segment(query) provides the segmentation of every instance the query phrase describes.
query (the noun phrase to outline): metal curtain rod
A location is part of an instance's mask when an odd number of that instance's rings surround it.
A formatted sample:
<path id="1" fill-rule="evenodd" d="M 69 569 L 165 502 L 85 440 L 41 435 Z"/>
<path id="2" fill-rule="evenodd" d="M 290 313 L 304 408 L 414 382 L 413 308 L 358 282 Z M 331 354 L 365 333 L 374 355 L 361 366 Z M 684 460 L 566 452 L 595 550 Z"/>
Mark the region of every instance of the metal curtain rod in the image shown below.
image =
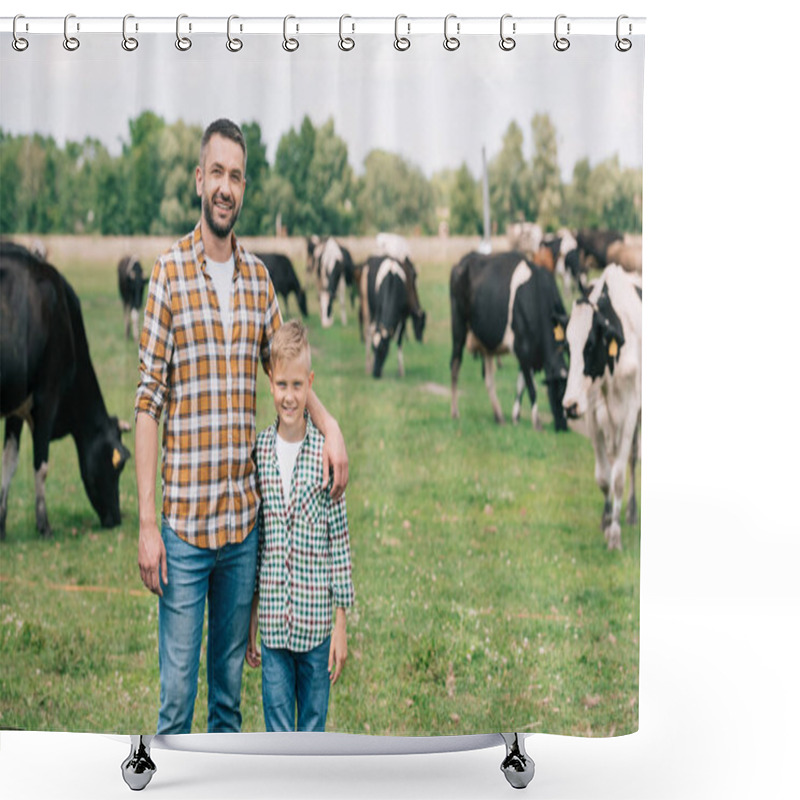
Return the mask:
<path id="1" fill-rule="evenodd" d="M 453 36 L 488 34 L 497 35 L 501 28 L 510 36 L 545 34 L 553 35 L 555 22 L 561 32 L 571 35 L 613 35 L 618 32 L 618 18 L 571 17 L 564 15 L 553 17 L 515 17 L 511 15 L 492 17 L 461 17 L 449 14 L 446 22 L 444 17 L 421 17 L 401 15 L 397 17 L 358 17 L 347 15 L 341 17 L 207 17 L 181 15 L 181 29 L 189 34 L 226 34 L 232 30 L 237 34 L 271 34 L 284 35 L 288 27 L 292 35 L 337 34 L 394 34 L 399 30 L 403 35 L 442 34 L 445 25 Z M 84 17 L 69 14 L 69 31 L 74 34 L 123 33 L 123 17 Z M 65 17 L 40 17 L 19 15 L 16 22 L 17 35 L 64 34 Z M 176 33 L 176 17 L 140 17 L 128 15 L 125 22 L 127 34 Z M 624 36 L 644 34 L 645 17 L 624 17 Z M 0 33 L 13 33 L 14 17 L 1 17 Z"/>

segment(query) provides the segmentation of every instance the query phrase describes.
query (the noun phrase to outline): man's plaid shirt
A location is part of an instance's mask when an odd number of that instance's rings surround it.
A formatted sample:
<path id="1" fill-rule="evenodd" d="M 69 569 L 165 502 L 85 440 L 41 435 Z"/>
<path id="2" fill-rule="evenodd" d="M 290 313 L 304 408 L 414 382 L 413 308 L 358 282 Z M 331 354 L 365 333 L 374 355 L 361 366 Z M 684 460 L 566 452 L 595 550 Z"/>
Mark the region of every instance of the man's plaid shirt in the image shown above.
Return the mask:
<path id="1" fill-rule="evenodd" d="M 331 634 L 334 608 L 352 606 L 354 599 L 345 499 L 331 500 L 329 487 L 323 491 L 322 451 L 324 438 L 306 413 L 306 434 L 298 454 L 292 477 L 290 497 L 284 498 L 275 444 L 277 422 L 259 434 L 256 445 L 256 459 L 262 502 L 259 523 L 259 625 L 263 644 L 270 648 L 306 652 L 318 646 Z"/>
<path id="2" fill-rule="evenodd" d="M 231 313 L 231 339 L 227 343 L 212 277 L 208 275 L 200 224 L 158 259 L 152 271 L 139 348 L 139 382 L 136 399 L 136 414 L 147 413 L 158 422 L 164 412 L 162 451 L 162 511 L 172 529 L 184 540 L 199 547 L 212 549 L 243 541 L 256 524 L 259 504 L 255 467 L 252 455 L 256 437 L 256 398 L 259 359 L 266 370 L 272 335 L 280 327 L 281 317 L 274 290 L 265 266 L 241 247 L 233 236 L 234 268 Z"/>

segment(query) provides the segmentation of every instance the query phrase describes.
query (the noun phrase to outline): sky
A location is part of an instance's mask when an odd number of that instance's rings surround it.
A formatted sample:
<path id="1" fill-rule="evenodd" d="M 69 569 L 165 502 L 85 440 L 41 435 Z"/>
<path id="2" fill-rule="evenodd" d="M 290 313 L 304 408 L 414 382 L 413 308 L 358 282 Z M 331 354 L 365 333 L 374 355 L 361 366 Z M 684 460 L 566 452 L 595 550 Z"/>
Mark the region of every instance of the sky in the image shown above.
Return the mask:
<path id="1" fill-rule="evenodd" d="M 149 109 L 171 122 L 179 119 L 203 126 L 220 115 L 242 122 L 259 121 L 270 161 L 281 136 L 309 115 L 316 126 L 333 117 L 336 131 L 348 143 L 350 164 L 360 174 L 366 154 L 375 147 L 400 153 L 430 176 L 435 171 L 467 164 L 474 175 L 480 174 L 482 146 L 490 159 L 500 149 L 504 133 L 512 119 L 523 129 L 525 157 L 532 157 L 530 122 L 536 113 L 549 113 L 558 134 L 559 162 L 564 180 L 570 180 L 575 161 L 588 157 L 593 165 L 617 153 L 623 166 L 642 167 L 643 44 L 622 55 L 614 49 L 614 36 L 577 36 L 566 54 L 554 51 L 551 36 L 528 36 L 511 52 L 501 52 L 496 35 L 471 35 L 455 53 L 444 51 L 441 35 L 417 34 L 408 52 L 396 52 L 390 35 L 362 34 L 353 50 L 345 54 L 338 50 L 336 34 L 305 36 L 297 53 L 284 53 L 276 36 L 245 36 L 243 49 L 234 55 L 225 50 L 225 34 L 196 36 L 191 49 L 183 54 L 174 47 L 175 34 L 142 34 L 139 48 L 130 54 L 121 48 L 119 34 L 86 34 L 79 49 L 71 54 L 62 47 L 62 35 L 39 34 L 25 53 L 17 53 L 9 46 L 0 47 L 3 87 L 0 93 L 0 127 L 13 134 L 36 132 L 53 136 L 59 143 L 96 136 L 116 155 L 128 133 L 128 120 Z"/>

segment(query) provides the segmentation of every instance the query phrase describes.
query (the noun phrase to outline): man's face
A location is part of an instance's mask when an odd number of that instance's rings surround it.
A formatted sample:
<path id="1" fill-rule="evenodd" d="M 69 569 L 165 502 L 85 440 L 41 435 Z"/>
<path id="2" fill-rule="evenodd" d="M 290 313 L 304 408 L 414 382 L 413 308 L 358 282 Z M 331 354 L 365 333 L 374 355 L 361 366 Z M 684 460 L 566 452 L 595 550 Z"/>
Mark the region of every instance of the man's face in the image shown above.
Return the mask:
<path id="1" fill-rule="evenodd" d="M 240 211 L 245 187 L 245 175 L 244 152 L 238 143 L 215 133 L 208 141 L 204 156 L 204 163 L 196 167 L 196 190 L 201 199 L 203 217 L 213 235 L 220 239 L 226 239 L 230 234 Z"/>

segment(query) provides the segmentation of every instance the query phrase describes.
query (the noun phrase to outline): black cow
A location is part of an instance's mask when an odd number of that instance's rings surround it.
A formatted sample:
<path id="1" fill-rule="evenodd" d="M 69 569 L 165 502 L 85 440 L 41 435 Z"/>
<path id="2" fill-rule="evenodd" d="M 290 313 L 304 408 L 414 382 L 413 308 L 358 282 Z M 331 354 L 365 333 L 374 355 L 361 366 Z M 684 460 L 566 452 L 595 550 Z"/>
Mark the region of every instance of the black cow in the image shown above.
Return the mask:
<path id="1" fill-rule="evenodd" d="M 278 253 L 256 253 L 255 255 L 265 264 L 276 293 L 282 297 L 288 313 L 288 298 L 290 293 L 295 293 L 299 309 L 303 317 L 308 317 L 306 293 L 300 283 L 291 261 L 286 255 Z"/>
<path id="2" fill-rule="evenodd" d="M 131 429 L 108 415 L 91 361 L 78 298 L 73 289 L 54 267 L 40 260 L 18 245 L 3 242 L 0 246 L 0 414 L 6 418 L 2 486 L 0 494 L 0 539 L 5 537 L 8 489 L 17 465 L 22 423 L 27 422 L 32 432 L 36 495 L 36 525 L 43 538 L 52 535 L 46 509 L 44 492 L 50 442 L 71 433 L 75 440 L 82 479 L 88 496 L 104 528 L 120 524 L 119 477 L 130 454 L 121 441 L 121 431 Z"/>
<path id="3" fill-rule="evenodd" d="M 422 342 L 426 316 L 420 306 L 416 283 L 416 270 L 408 259 L 402 264 L 392 258 L 384 256 L 373 256 L 368 259 L 361 271 L 361 309 L 360 320 L 367 325 L 366 336 L 362 330 L 362 337 L 365 341 L 367 372 L 372 372 L 373 377 L 380 378 L 392 338 L 397 338 L 399 375 L 404 376 L 402 345 L 407 319 L 411 316 L 416 340 Z"/>
<path id="4" fill-rule="evenodd" d="M 123 311 L 125 323 L 126 338 L 131 338 L 131 327 L 133 332 L 133 338 L 138 341 L 139 336 L 138 325 L 138 320 L 144 297 L 145 291 L 149 278 L 144 278 L 141 263 L 135 256 L 129 255 L 121 259 L 118 264 L 118 286 L 123 305 Z"/>
<path id="5" fill-rule="evenodd" d="M 465 344 L 470 352 L 482 355 L 484 378 L 497 423 L 502 423 L 504 418 L 496 395 L 494 356 L 513 351 L 518 360 L 520 369 L 512 418 L 515 423 L 519 420 L 522 394 L 526 386 L 532 405 L 532 421 L 537 430 L 541 428 L 536 399 L 534 372 L 544 370 L 556 432 L 567 429 L 561 402 L 566 385 L 567 370 L 564 340 L 568 318 L 552 272 L 531 263 L 519 252 L 486 255 L 473 252 L 464 257 L 451 271 L 450 283 L 451 317 L 453 346 L 451 360 L 451 416 L 458 419 L 457 384 Z"/>
<path id="6" fill-rule="evenodd" d="M 576 238 L 581 260 L 581 265 L 588 270 L 590 264 L 599 269 L 605 268 L 608 262 L 607 253 L 609 245 L 614 242 L 623 240 L 623 234 L 617 231 L 607 230 L 589 230 L 585 229 L 577 232 Z"/>

